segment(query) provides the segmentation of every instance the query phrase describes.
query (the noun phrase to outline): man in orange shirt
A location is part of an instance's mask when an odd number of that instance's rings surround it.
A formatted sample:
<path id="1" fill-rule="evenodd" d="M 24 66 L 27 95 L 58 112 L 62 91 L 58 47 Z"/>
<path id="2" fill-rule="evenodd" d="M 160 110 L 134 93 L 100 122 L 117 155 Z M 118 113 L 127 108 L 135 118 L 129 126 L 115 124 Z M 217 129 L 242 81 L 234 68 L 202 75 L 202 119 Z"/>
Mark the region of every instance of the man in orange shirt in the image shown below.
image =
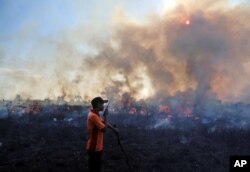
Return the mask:
<path id="1" fill-rule="evenodd" d="M 89 172 L 100 172 L 101 170 L 101 159 L 103 148 L 103 131 L 104 133 L 107 127 L 109 127 L 110 128 L 117 133 L 118 131 L 117 129 L 108 124 L 107 123 L 107 118 L 109 114 L 108 109 L 106 109 L 103 115 L 104 119 L 100 118 L 99 112 L 104 110 L 104 103 L 108 103 L 108 100 L 104 100 L 100 97 L 96 97 L 91 101 L 92 107 L 92 108 L 88 115 L 87 121 L 88 137 L 87 143 L 86 147 L 88 152 L 89 158 L 88 164 L 89 166 Z"/>

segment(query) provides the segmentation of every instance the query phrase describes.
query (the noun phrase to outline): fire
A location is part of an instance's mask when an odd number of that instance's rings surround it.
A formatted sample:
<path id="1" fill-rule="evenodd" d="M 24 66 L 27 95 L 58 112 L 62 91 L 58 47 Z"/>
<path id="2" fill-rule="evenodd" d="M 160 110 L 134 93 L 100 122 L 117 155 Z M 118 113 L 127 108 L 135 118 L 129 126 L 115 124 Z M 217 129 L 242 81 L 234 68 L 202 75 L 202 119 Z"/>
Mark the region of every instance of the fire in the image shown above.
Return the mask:
<path id="1" fill-rule="evenodd" d="M 29 114 L 34 114 L 34 115 L 38 113 L 42 110 L 39 103 L 37 102 L 39 101 L 32 101 L 31 105 L 27 107 L 26 106 L 25 112 Z"/>
<path id="2" fill-rule="evenodd" d="M 133 107 L 133 108 L 130 109 L 128 113 L 131 114 L 135 114 L 137 111 L 137 109 Z"/>
<path id="3" fill-rule="evenodd" d="M 193 114 L 193 109 L 190 107 L 183 107 L 183 109 L 181 110 L 185 117 L 192 117 L 193 116 L 192 112 Z"/>
<path id="4" fill-rule="evenodd" d="M 160 105 L 159 108 L 159 112 L 169 113 L 168 112 L 170 111 L 168 106 L 166 105 Z"/>
<path id="5" fill-rule="evenodd" d="M 132 99 L 130 95 L 131 94 L 126 93 L 122 95 L 122 99 L 121 99 L 123 106 L 123 108 L 127 108 L 131 106 L 131 103 Z"/>

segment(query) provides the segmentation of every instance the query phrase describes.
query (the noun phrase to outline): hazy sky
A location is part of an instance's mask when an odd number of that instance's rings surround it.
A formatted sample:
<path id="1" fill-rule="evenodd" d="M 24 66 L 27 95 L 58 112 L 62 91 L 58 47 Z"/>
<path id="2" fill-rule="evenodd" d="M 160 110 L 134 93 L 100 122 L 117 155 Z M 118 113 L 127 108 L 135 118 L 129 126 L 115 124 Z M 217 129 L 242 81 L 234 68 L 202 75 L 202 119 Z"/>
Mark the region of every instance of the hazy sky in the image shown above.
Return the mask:
<path id="1" fill-rule="evenodd" d="M 135 19 L 142 20 L 146 14 L 160 10 L 163 2 L 158 1 L 158 3 L 151 0 L 142 0 L 138 1 L 128 0 L 85 0 L 45 0 L 41 1 L 27 0 L 0 0 L 0 48 L 4 51 L 5 57 L 11 57 L 13 51 L 17 51 L 15 47 L 20 47 L 20 43 L 22 45 L 22 49 L 18 49 L 20 57 L 25 56 L 28 50 L 36 39 L 45 36 L 51 36 L 55 35 L 59 32 L 65 31 L 79 26 L 88 25 L 96 25 L 101 28 L 108 26 L 116 10 L 120 8 L 124 10 L 128 16 L 132 17 Z M 16 38 L 19 37 L 21 32 L 22 38 Z"/>
<path id="2" fill-rule="evenodd" d="M 101 25 L 109 23 L 109 22 L 113 16 L 116 9 L 121 8 L 125 11 L 128 16 L 138 20 L 143 20 L 145 16 L 151 13 L 159 13 L 167 7 L 172 5 L 175 0 L 136 0 L 138 1 L 130 0 L 72 0 L 45 0 L 41 1 L 35 0 L 0 0 L 0 44 L 5 49 L 7 45 L 14 46 L 16 42 L 11 39 L 14 35 L 28 27 L 32 27 L 33 32 L 38 36 L 50 35 L 57 32 L 73 28 L 79 25 L 97 24 Z M 229 0 L 233 5 L 238 4 L 242 2 L 246 2 L 248 0 Z M 27 44 L 32 40 L 21 42 Z"/>

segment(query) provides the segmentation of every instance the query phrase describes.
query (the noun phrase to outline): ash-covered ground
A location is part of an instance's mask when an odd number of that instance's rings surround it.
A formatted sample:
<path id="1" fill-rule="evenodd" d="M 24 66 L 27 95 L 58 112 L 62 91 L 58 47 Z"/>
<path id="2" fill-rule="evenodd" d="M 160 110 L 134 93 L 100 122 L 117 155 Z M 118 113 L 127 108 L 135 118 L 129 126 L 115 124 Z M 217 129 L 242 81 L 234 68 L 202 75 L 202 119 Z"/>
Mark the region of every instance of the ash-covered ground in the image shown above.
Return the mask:
<path id="1" fill-rule="evenodd" d="M 229 122 L 233 119 L 222 118 L 217 120 L 201 119 L 174 117 L 170 119 L 148 115 L 130 115 L 125 113 L 115 114 L 110 113 L 109 122 L 116 125 L 120 129 L 121 142 L 128 156 L 131 165 L 134 171 L 139 172 L 163 172 L 167 171 L 171 172 L 190 171 L 229 171 L 229 155 L 250 155 L 250 137 L 249 124 L 244 124 L 244 127 L 228 127 Z M 86 124 L 86 116 L 87 112 L 79 113 L 75 111 L 68 115 L 58 114 L 43 113 L 20 115 L 10 115 L 0 120 L 0 171 L 87 171 L 87 153 L 85 149 L 85 145 L 87 137 Z M 124 172 L 129 171 L 124 155 L 119 148 L 116 135 L 109 130 L 106 132 L 104 140 L 103 169 L 104 172 Z M 243 123 L 239 120 L 234 123 Z"/>

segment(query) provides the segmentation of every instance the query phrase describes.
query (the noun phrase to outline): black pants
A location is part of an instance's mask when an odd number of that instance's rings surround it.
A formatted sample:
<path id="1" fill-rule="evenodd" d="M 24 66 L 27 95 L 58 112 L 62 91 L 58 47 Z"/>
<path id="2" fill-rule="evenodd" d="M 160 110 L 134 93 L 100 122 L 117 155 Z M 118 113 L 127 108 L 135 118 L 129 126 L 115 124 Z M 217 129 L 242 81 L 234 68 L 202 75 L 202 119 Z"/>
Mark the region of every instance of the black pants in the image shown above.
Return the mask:
<path id="1" fill-rule="evenodd" d="M 102 151 L 92 151 L 88 150 L 89 159 L 88 162 L 89 172 L 101 172 L 101 161 Z"/>

